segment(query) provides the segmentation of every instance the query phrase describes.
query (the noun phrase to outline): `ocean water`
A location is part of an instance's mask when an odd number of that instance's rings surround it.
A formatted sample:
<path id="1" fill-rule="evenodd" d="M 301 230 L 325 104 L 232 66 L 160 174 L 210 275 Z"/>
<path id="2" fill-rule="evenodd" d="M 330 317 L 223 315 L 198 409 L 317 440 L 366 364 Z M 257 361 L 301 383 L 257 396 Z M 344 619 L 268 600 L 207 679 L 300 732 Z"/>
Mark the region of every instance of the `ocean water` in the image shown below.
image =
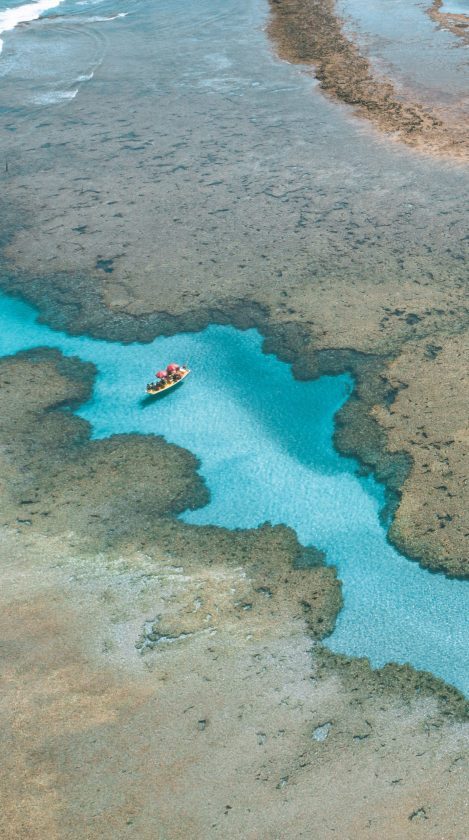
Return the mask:
<path id="1" fill-rule="evenodd" d="M 54 347 L 97 365 L 98 373 L 92 398 L 76 412 L 90 422 L 95 439 L 121 433 L 159 434 L 194 453 L 201 461 L 200 469 L 212 496 L 207 506 L 183 514 L 184 521 L 196 524 L 214 524 L 231 528 L 251 528 L 266 521 L 291 525 L 304 545 L 314 545 L 327 553 L 327 562 L 336 566 L 343 585 L 344 604 L 335 630 L 325 643 L 334 651 L 369 658 L 374 667 L 393 661 L 429 671 L 469 693 L 468 583 L 428 572 L 401 555 L 388 543 L 379 515 L 384 502 L 384 489 L 371 477 L 360 477 L 355 462 L 339 455 L 332 446 L 334 415 L 350 394 L 354 384 L 348 375 L 324 377 L 312 382 L 295 382 L 288 365 L 262 352 L 262 338 L 256 330 L 240 331 L 230 327 L 212 326 L 202 332 L 157 339 L 150 344 L 122 344 L 69 336 L 38 323 L 35 311 L 24 303 L 0 297 L 0 356 L 39 346 Z M 194 371 L 181 388 L 161 400 L 146 402 L 143 391 L 155 370 L 171 361 L 188 362 Z"/>
<path id="2" fill-rule="evenodd" d="M 0 34 L 15 29 L 18 25 L 26 23 L 37 19 L 47 11 L 61 4 L 62 0 L 36 0 L 34 2 L 12 6 L 0 7 Z M 3 47 L 3 40 L 0 39 L 0 52 Z"/>
<path id="3" fill-rule="evenodd" d="M 101 27 L 111 22 L 118 22 L 129 15 L 128 8 L 132 6 L 132 0 L 127 0 L 126 4 L 109 0 L 35 0 L 27 3 L 0 1 L 0 77 L 14 85 L 14 94 L 9 90 L 8 99 L 10 104 L 28 109 L 66 103 L 75 98 L 85 82 L 91 81 L 95 72 L 101 65 L 106 48 L 106 38 Z"/>

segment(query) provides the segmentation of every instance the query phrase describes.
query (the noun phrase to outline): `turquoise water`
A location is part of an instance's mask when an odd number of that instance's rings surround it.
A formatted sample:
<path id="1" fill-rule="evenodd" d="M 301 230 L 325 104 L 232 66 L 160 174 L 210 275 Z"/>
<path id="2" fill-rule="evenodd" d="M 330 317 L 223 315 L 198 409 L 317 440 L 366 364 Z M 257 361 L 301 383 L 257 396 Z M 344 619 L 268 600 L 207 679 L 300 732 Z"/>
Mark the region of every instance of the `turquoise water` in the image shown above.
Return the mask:
<path id="1" fill-rule="evenodd" d="M 163 434 L 166 439 L 189 449 L 201 459 L 201 471 L 211 492 L 211 501 L 206 507 L 182 515 L 186 522 L 248 528 L 266 521 L 291 525 L 304 545 L 312 544 L 327 552 L 327 562 L 336 565 L 343 584 L 344 606 L 327 644 L 334 651 L 369 657 L 374 667 L 395 661 L 433 672 L 466 692 L 469 688 L 467 613 L 467 583 L 428 572 L 401 556 L 388 543 L 378 515 L 384 501 L 383 488 L 371 478 L 358 477 L 354 461 L 341 457 L 332 446 L 334 415 L 353 389 L 349 376 L 324 377 L 314 382 L 295 382 L 289 366 L 262 352 L 262 338 L 256 330 L 241 332 L 229 327 L 212 326 L 202 332 L 157 339 L 152 343 L 127 345 L 69 336 L 37 323 L 35 310 L 24 304 L 4 297 L 0 299 L 0 356 L 39 346 L 57 347 L 66 355 L 75 355 L 98 366 L 98 373 L 92 399 L 77 412 L 91 423 L 95 439 L 127 432 Z M 171 360 L 190 363 L 194 371 L 183 387 L 162 400 L 149 403 L 142 399 L 142 390 L 154 371 Z"/>

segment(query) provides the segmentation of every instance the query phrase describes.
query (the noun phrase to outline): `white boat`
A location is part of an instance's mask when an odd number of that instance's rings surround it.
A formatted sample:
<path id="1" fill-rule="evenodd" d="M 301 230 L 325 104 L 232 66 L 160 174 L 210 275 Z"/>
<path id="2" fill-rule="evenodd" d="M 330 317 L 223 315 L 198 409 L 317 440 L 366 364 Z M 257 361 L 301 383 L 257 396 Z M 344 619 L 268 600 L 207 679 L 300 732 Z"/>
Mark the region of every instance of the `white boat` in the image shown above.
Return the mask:
<path id="1" fill-rule="evenodd" d="M 190 369 L 185 366 L 169 365 L 165 372 L 161 371 L 156 375 L 159 377 L 157 382 L 149 383 L 146 387 L 146 393 L 149 395 L 156 396 L 165 393 L 183 383 L 186 378 L 190 373 Z M 160 375 L 164 372 L 164 376 Z"/>

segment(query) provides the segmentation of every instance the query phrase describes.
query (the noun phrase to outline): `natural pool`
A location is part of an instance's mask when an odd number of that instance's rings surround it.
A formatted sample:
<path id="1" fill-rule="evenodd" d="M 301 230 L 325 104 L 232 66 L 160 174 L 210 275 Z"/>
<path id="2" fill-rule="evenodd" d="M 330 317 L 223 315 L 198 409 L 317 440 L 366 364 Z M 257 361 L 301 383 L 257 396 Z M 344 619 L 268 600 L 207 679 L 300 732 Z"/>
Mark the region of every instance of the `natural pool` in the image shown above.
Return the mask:
<path id="1" fill-rule="evenodd" d="M 245 528 L 254 527 L 267 520 L 294 527 L 302 544 L 313 544 L 327 553 L 327 562 L 336 565 L 343 584 L 344 605 L 335 630 L 326 643 L 332 650 L 369 658 L 375 667 L 396 660 L 434 673 L 468 693 L 469 689 L 469 649 L 467 627 L 467 583 L 428 572 L 402 556 L 389 545 L 378 515 L 384 501 L 383 488 L 371 478 L 359 477 L 356 463 L 337 454 L 332 443 L 334 416 L 351 391 L 353 383 L 348 376 L 323 377 L 313 382 L 295 382 L 288 365 L 262 352 L 262 338 L 256 330 L 241 332 L 230 327 L 212 326 L 202 332 L 157 339 L 150 344 L 122 344 L 66 335 L 37 322 L 37 313 L 26 304 L 0 296 L 0 356 L 39 346 L 50 346 L 95 364 L 98 371 L 92 399 L 77 412 L 91 423 L 94 437 L 101 438 L 117 433 L 163 434 L 167 440 L 189 449 L 201 459 L 201 471 L 211 492 L 210 504 L 182 516 L 187 522 Z M 195 371 L 184 385 L 167 398 L 148 403 L 141 392 L 155 369 L 171 360 L 188 361 Z"/>

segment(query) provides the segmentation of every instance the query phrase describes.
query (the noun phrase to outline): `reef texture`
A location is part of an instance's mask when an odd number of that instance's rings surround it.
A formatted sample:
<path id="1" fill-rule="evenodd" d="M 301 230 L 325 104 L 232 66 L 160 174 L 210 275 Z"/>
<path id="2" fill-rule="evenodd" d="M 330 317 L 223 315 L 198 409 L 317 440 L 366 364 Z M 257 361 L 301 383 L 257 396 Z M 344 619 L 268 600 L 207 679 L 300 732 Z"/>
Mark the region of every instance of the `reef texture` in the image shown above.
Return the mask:
<path id="1" fill-rule="evenodd" d="M 315 836 L 410 838 L 460 838 L 468 818 L 454 803 L 462 802 L 467 785 L 467 707 L 461 695 L 430 675 L 392 665 L 375 672 L 364 662 L 331 655 L 316 640 L 331 630 L 341 602 L 339 582 L 315 550 L 302 550 L 289 528 L 267 526 L 247 532 L 182 525 L 173 513 L 206 498 L 192 455 L 157 438 L 123 436 L 103 442 L 89 441 L 87 425 L 63 409 L 87 397 L 93 372 L 90 366 L 48 350 L 2 360 L 0 400 L 3 491 L 8 501 L 8 523 L 0 527 L 1 590 L 0 594 L 1 670 L 4 678 L 1 707 L 0 832 L 13 840 L 59 840 L 137 837 L 143 840 L 218 837 L 264 838 Z M 27 409 L 17 397 L 27 374 L 31 383 Z M 141 500 L 142 481 L 153 507 L 153 523 Z M 42 481 L 45 453 L 51 453 L 48 480 Z M 138 521 L 139 527 L 129 531 L 127 519 Z M 154 468 L 146 479 L 145 459 Z M 97 521 L 89 526 L 92 506 Z"/>
<path id="2" fill-rule="evenodd" d="M 99 441 L 90 441 L 90 428 L 88 423 L 63 410 L 89 394 L 89 385 L 94 377 L 93 366 L 62 358 L 56 351 L 40 350 L 0 360 L 1 403 L 0 424 L 3 493 L 2 497 L 2 524 L 14 525 L 28 532 L 38 529 L 40 533 L 69 533 L 77 536 L 82 551 L 87 544 L 92 552 L 111 546 L 123 546 L 131 540 L 143 543 L 154 535 L 155 518 L 205 503 L 208 497 L 205 487 L 195 471 L 198 462 L 191 454 L 175 446 L 169 447 L 162 438 L 149 438 L 137 435 L 119 435 Z M 133 481 L 124 482 L 123 475 L 133 476 Z"/>
<path id="3" fill-rule="evenodd" d="M 309 365 L 303 351 L 301 364 L 294 363 L 300 349 L 295 350 L 295 338 L 289 337 L 282 346 L 285 357 L 292 361 L 296 375 L 303 377 L 338 373 L 345 369 L 353 374 L 356 384 L 354 393 L 336 417 L 335 445 L 345 454 L 356 457 L 384 483 L 388 490 L 388 503 L 382 517 L 392 517 L 388 537 L 407 556 L 418 560 L 422 565 L 450 576 L 467 577 L 469 573 L 467 543 L 469 532 L 468 512 L 469 506 L 467 455 L 469 429 L 467 424 L 468 358 L 468 338 L 466 330 L 454 336 L 442 334 L 403 343 L 401 351 L 386 363 L 383 358 L 349 351 L 324 351 L 314 354 Z M 267 348 L 273 347 L 269 339 Z"/>
<path id="4" fill-rule="evenodd" d="M 399 452 L 403 446 L 412 452 L 412 466 L 402 488 L 402 499 L 390 529 L 390 537 L 403 552 L 418 558 L 420 562 L 434 569 L 440 568 L 454 575 L 468 575 L 469 506 L 468 467 L 469 426 L 464 418 L 469 390 L 469 366 L 467 334 L 463 333 L 440 342 L 438 337 L 408 343 L 401 354 L 388 367 L 385 378 L 397 396 L 389 406 L 378 405 L 374 411 L 387 434 L 388 449 Z"/>
<path id="5" fill-rule="evenodd" d="M 440 28 L 444 29 L 448 29 L 454 34 L 463 39 L 466 44 L 469 43 L 469 24 L 468 15 L 462 14 L 445 12 L 442 8 L 444 4 L 442 0 L 435 0 L 427 11 L 427 14 L 437 23 Z"/>
<path id="6" fill-rule="evenodd" d="M 378 77 L 372 68 L 370 62 L 360 51 L 356 44 L 345 35 L 340 17 L 337 15 L 334 0 L 270 0 L 272 19 L 268 30 L 281 57 L 291 62 L 305 66 L 314 64 L 314 72 L 323 90 L 333 97 L 354 107 L 358 116 L 367 118 L 379 129 L 420 150 L 446 155 L 467 161 L 469 156 L 467 137 L 468 126 L 460 118 L 450 123 L 447 116 L 440 115 L 436 109 L 415 101 L 408 101 L 402 91 L 398 92 L 390 80 Z"/>

